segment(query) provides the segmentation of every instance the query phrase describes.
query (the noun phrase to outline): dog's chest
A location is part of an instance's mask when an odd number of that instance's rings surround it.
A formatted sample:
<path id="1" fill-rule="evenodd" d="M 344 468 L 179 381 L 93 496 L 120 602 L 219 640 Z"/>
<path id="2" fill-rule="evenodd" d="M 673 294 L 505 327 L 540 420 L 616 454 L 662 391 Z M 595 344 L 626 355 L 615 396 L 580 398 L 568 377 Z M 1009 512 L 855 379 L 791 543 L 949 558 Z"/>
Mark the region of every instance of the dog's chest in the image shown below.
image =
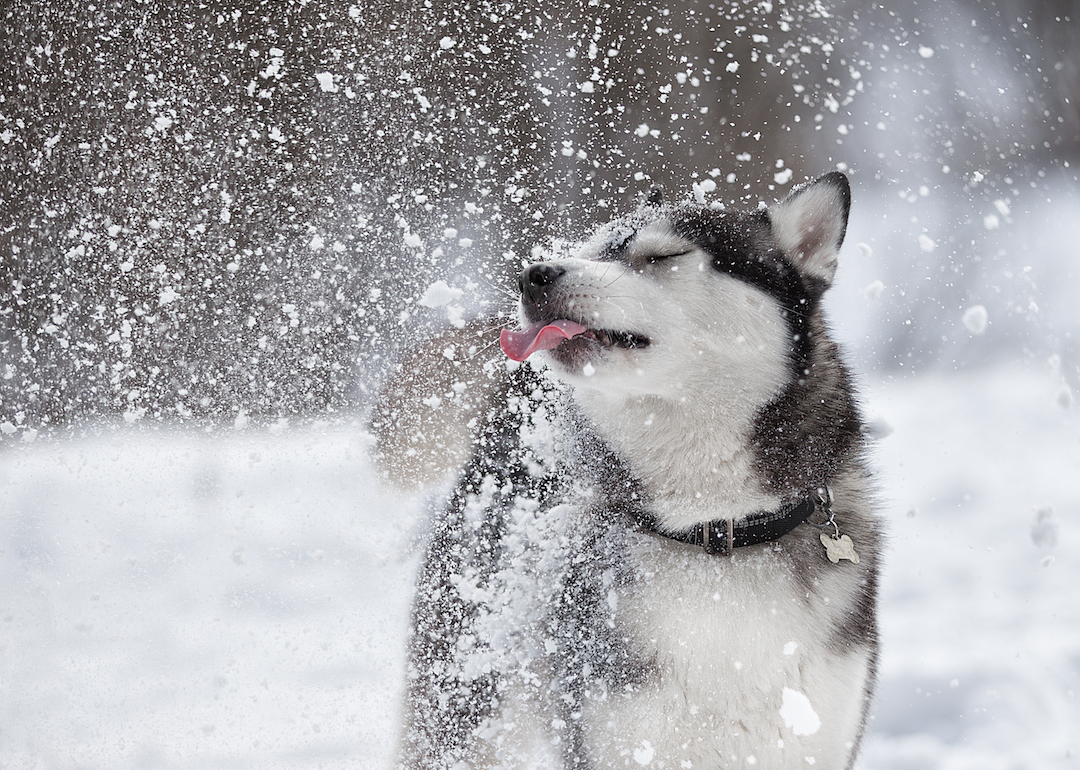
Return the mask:
<path id="1" fill-rule="evenodd" d="M 710 555 L 698 548 L 640 535 L 631 546 L 633 578 L 617 589 L 617 598 L 609 603 L 615 606 L 615 622 L 658 669 L 674 672 L 687 699 L 702 707 L 716 698 L 716 692 L 743 690 L 746 683 L 770 679 L 789 668 L 813 618 L 782 555 L 768 546 L 732 556 Z"/>
<path id="2" fill-rule="evenodd" d="M 592 755 L 600 766 L 615 766 L 629 759 L 650 759 L 655 767 L 710 767 L 741 763 L 749 757 L 767 767 L 790 761 L 792 753 L 829 766 L 842 766 L 847 744 L 855 739 L 854 714 L 858 707 L 846 694 L 861 678 L 866 663 L 828 650 L 828 621 L 813 610 L 820 597 L 809 597 L 799 584 L 783 554 L 767 546 L 728 556 L 709 555 L 695 548 L 642 536 L 632 540 L 629 554 L 634 577 L 607 597 L 617 631 L 645 665 L 647 673 L 639 684 L 607 691 L 592 700 L 587 709 Z"/>

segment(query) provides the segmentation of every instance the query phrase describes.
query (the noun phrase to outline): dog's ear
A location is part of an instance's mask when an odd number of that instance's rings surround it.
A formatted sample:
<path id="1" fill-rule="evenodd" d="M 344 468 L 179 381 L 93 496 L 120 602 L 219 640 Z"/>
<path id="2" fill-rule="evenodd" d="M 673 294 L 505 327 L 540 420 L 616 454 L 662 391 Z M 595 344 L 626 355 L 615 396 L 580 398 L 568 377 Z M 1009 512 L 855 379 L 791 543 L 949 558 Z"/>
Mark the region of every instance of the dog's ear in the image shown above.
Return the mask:
<path id="1" fill-rule="evenodd" d="M 836 269 L 838 253 L 845 236 L 850 206 L 850 186 L 846 176 L 839 172 L 831 172 L 814 181 L 796 188 L 783 200 L 768 210 L 768 215 L 777 244 L 800 271 L 824 283 L 826 287 L 831 285 Z"/>

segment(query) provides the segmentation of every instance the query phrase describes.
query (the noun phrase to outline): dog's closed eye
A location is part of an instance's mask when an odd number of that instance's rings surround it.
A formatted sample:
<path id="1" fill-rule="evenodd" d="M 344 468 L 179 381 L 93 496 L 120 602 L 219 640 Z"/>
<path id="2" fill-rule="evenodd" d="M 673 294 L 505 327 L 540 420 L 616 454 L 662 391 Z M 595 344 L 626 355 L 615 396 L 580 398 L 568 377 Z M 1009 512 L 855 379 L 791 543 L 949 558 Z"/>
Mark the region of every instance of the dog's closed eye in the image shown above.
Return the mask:
<path id="1" fill-rule="evenodd" d="M 676 257 L 682 256 L 692 251 L 688 249 L 676 252 L 651 254 L 645 260 L 650 264 L 654 264 Z"/>

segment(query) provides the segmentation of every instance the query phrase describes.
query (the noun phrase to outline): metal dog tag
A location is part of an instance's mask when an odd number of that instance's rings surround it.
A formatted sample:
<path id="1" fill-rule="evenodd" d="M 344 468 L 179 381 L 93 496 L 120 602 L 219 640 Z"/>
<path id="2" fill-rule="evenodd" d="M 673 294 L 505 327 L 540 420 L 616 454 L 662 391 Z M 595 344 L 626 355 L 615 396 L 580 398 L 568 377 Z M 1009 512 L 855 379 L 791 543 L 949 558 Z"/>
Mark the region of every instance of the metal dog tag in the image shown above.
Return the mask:
<path id="1" fill-rule="evenodd" d="M 847 535 L 841 535 L 837 537 L 821 533 L 820 536 L 821 543 L 825 546 L 829 560 L 834 563 L 838 563 L 842 559 L 848 559 L 857 565 L 860 560 L 858 554 L 855 552 L 851 538 Z"/>

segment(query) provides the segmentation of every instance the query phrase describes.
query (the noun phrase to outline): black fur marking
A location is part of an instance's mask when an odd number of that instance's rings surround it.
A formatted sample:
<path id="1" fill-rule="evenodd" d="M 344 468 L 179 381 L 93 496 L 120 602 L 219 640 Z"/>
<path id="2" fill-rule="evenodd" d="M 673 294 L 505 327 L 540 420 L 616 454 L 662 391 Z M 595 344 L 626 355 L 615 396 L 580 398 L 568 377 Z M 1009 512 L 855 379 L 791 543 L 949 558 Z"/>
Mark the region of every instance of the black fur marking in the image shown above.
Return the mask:
<path id="1" fill-rule="evenodd" d="M 853 514 L 842 502 L 834 508 L 840 531 L 852 538 L 860 557 L 859 565 L 844 565 L 855 567 L 861 577 L 861 584 L 846 613 L 833 627 L 832 647 L 836 649 L 863 650 L 870 652 L 860 722 L 860 730 L 854 741 L 849 768 L 854 763 L 865 729 L 877 675 L 879 652 L 879 638 L 876 609 L 882 541 L 881 527 L 873 518 Z M 849 470 L 864 477 L 869 474 L 860 461 L 852 462 Z M 861 500 L 861 507 L 872 508 L 873 501 Z"/>
<path id="2" fill-rule="evenodd" d="M 607 243 L 600 253 L 594 257 L 599 261 L 626 261 L 626 251 L 641 230 L 658 219 L 667 208 L 662 205 L 653 205 L 648 203 L 635 211 L 616 220 L 609 224 L 605 230 L 609 237 Z"/>
<path id="3" fill-rule="evenodd" d="M 800 377 L 808 365 L 813 344 L 808 319 L 816 310 L 825 287 L 820 281 L 801 274 L 771 243 L 769 219 L 764 212 L 748 213 L 723 212 L 703 207 L 695 207 L 673 211 L 674 231 L 680 236 L 695 243 L 710 255 L 713 268 L 745 282 L 777 300 L 789 328 L 791 341 L 791 367 L 794 378 Z"/>
<path id="4" fill-rule="evenodd" d="M 839 359 L 835 344 L 828 339 L 819 312 L 807 320 L 808 361 L 805 367 L 757 417 L 752 438 L 758 470 L 770 488 L 789 500 L 821 483 L 833 479 L 852 460 L 861 455 L 864 445 L 862 426 L 849 372 Z"/>
<path id="5" fill-rule="evenodd" d="M 589 601 L 578 602 L 577 607 L 588 608 L 589 616 L 580 616 L 575 624 L 588 630 L 589 643 L 582 646 L 590 666 L 612 690 L 645 682 L 651 667 L 628 646 L 606 620 L 610 613 L 600 589 L 604 571 L 613 568 L 617 584 L 628 584 L 635 579 L 621 558 L 627 547 L 624 536 L 648 515 L 648 500 L 639 482 L 625 465 L 596 433 L 575 404 L 571 403 L 564 416 L 564 427 L 572 444 L 570 462 L 585 469 L 592 486 L 592 501 L 587 513 L 591 542 L 579 550 L 581 558 L 578 567 L 588 570 Z"/>

